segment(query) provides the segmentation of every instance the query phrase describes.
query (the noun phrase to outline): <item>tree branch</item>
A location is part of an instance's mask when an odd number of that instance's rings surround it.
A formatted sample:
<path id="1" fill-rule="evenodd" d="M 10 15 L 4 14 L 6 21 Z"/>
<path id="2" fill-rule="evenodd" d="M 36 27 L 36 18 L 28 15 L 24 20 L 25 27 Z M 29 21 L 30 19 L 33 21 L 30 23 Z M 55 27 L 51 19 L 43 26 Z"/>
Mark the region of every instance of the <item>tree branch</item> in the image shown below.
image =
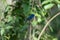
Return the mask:
<path id="1" fill-rule="evenodd" d="M 51 18 L 46 24 L 42 30 L 38 37 L 38 40 L 40 39 L 45 30 L 48 26 L 51 21 L 59 15 L 60 15 L 60 12 L 58 13 Z"/>

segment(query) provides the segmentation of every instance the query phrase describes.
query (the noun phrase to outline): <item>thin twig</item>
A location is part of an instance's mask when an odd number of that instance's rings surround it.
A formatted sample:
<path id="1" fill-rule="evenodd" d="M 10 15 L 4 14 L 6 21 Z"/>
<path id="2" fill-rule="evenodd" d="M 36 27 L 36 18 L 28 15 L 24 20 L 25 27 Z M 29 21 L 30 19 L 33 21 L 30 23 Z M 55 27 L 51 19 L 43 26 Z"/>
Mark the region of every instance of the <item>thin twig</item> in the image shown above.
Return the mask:
<path id="1" fill-rule="evenodd" d="M 31 23 L 30 22 L 32 21 L 29 21 L 29 26 L 28 31 L 29 29 L 28 33 L 29 31 L 29 39 L 27 40 L 31 40 Z"/>
<path id="2" fill-rule="evenodd" d="M 41 37 L 45 30 L 48 26 L 51 21 L 59 15 L 60 15 L 60 12 L 58 13 L 51 18 L 46 24 L 39 35 L 38 40 L 40 40 Z"/>

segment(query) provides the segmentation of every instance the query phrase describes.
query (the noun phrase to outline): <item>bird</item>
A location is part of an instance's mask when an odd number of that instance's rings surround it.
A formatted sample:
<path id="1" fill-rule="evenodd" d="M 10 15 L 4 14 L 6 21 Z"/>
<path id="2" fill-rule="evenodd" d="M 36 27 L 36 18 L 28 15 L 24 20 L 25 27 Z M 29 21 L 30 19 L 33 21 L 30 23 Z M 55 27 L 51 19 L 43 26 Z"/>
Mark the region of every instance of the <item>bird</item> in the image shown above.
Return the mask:
<path id="1" fill-rule="evenodd" d="M 34 18 L 34 14 L 32 14 L 26 18 L 28 19 L 26 20 L 30 20 L 29 21 L 33 19 Z"/>
<path id="2" fill-rule="evenodd" d="M 35 15 L 33 14 L 29 15 L 25 20 L 25 22 L 29 21 L 33 19 Z"/>

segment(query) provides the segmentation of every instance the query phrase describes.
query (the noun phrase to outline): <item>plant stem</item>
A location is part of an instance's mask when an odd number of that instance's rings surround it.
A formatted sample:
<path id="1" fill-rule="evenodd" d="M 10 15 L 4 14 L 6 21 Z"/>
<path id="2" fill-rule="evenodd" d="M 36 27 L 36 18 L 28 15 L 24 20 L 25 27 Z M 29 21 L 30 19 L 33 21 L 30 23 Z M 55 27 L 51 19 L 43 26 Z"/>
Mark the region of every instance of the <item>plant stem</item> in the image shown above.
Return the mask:
<path id="1" fill-rule="evenodd" d="M 45 30 L 48 26 L 51 21 L 59 15 L 60 15 L 60 12 L 58 13 L 51 18 L 46 24 L 42 30 L 38 37 L 38 40 L 40 40 L 41 37 Z"/>

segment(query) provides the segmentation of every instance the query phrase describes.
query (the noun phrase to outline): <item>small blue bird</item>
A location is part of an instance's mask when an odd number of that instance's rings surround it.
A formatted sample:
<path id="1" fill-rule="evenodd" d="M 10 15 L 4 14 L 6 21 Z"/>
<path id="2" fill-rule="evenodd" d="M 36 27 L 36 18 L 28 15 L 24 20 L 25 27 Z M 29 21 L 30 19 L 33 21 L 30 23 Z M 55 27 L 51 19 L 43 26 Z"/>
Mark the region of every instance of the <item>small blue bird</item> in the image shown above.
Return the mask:
<path id="1" fill-rule="evenodd" d="M 30 19 L 34 18 L 34 14 L 31 14 L 28 18 L 27 16 L 27 20 L 32 20 Z"/>
<path id="2" fill-rule="evenodd" d="M 31 15 L 27 17 L 25 21 L 29 21 L 33 19 L 34 18 L 34 14 L 31 14 Z"/>

